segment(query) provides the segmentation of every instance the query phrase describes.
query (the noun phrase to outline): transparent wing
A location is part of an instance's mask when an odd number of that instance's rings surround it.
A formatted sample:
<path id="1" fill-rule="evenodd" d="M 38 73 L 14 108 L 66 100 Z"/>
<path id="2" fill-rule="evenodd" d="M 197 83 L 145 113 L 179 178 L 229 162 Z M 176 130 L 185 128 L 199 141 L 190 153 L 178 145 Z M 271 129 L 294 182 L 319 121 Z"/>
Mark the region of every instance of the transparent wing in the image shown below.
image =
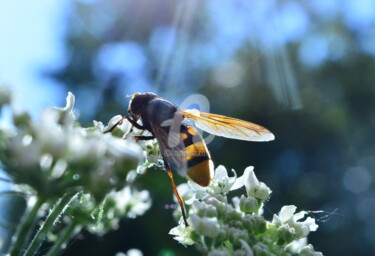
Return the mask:
<path id="1" fill-rule="evenodd" d="M 201 112 L 198 110 L 195 109 L 191 110 L 181 110 L 185 116 L 194 120 L 195 122 L 195 126 L 207 132 L 215 135 L 234 139 L 250 141 L 270 141 L 275 139 L 274 135 L 267 129 L 259 125 L 249 122 L 234 118 L 213 114 Z"/>
<path id="2" fill-rule="evenodd" d="M 169 128 L 158 125 L 151 122 L 151 126 L 154 135 L 159 145 L 159 149 L 162 156 L 167 165 L 171 168 L 170 169 L 176 172 L 181 176 L 186 177 L 187 169 L 187 162 L 186 155 L 184 150 L 185 146 L 181 138 L 179 133 L 169 132 Z"/>

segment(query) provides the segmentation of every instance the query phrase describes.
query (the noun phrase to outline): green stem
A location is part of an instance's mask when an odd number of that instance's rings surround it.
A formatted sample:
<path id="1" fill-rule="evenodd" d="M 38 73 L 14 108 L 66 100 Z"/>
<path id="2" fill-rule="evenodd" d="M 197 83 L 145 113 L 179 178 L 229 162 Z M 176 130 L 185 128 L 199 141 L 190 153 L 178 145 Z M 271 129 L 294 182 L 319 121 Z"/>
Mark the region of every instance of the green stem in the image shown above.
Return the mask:
<path id="1" fill-rule="evenodd" d="M 56 241 L 53 246 L 50 250 L 46 256 L 57 256 L 60 252 L 63 246 L 71 237 L 74 232 L 77 224 L 72 221 L 69 225 L 65 227 L 62 233 Z"/>
<path id="2" fill-rule="evenodd" d="M 31 256 L 35 255 L 36 252 L 43 241 L 47 236 L 48 234 L 52 229 L 54 224 L 69 205 L 70 203 L 78 193 L 74 192 L 75 193 L 68 193 L 63 196 L 54 207 L 34 237 L 31 243 L 27 249 L 24 255 L 25 256 Z"/>
<path id="3" fill-rule="evenodd" d="M 23 248 L 23 244 L 26 242 L 28 235 L 32 228 L 34 222 L 37 216 L 38 211 L 44 202 L 44 199 L 40 198 L 36 198 L 38 199 L 32 207 L 30 211 L 24 219 L 19 229 L 19 230 L 14 238 L 16 239 L 12 247 L 10 254 L 12 256 L 16 256 L 20 255 Z"/>

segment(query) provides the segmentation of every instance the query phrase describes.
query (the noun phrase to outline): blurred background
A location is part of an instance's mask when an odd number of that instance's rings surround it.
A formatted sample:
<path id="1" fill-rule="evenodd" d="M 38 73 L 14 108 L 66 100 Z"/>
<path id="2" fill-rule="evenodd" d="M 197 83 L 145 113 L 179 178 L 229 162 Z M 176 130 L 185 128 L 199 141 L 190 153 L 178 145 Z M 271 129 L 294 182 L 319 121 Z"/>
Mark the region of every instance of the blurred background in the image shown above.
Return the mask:
<path id="1" fill-rule="evenodd" d="M 0 83 L 11 86 L 16 95 L 16 107 L 29 110 L 36 119 L 41 110 L 48 106 L 64 106 L 67 92 L 72 91 L 76 96 L 76 111 L 83 126 L 91 126 L 94 119 L 106 123 L 112 116 L 126 113 L 129 94 L 139 91 L 151 91 L 178 104 L 191 94 L 202 93 L 209 99 L 211 112 L 248 120 L 266 126 L 276 135 L 276 141 L 268 143 L 254 143 L 216 138 L 209 146 L 215 165 L 222 164 L 240 174 L 248 165 L 253 165 L 259 180 L 263 181 L 274 191 L 264 213 L 269 220 L 284 205 L 295 204 L 299 209 L 324 212 L 311 214 L 318 219 L 319 230 L 310 235 L 310 242 L 326 255 L 371 255 L 375 248 L 375 199 L 374 180 L 375 158 L 375 0 L 306 0 L 302 1 L 262 0 L 83 0 L 28 1 L 0 1 Z M 133 248 L 139 248 L 147 255 L 201 255 L 193 247 L 183 248 L 167 233 L 175 224 L 169 205 L 174 204 L 168 176 L 163 172 L 149 172 L 138 180 L 138 187 L 150 190 L 154 204 L 145 215 L 133 220 L 126 220 L 121 223 L 121 229 L 96 238 L 83 231 L 68 247 L 63 255 L 110 255 Z M 7 124 L 9 113 L 5 109 L 1 123 Z M 185 182 L 183 178 L 178 178 L 177 183 Z M 1 190 L 8 185 L 0 183 Z"/>

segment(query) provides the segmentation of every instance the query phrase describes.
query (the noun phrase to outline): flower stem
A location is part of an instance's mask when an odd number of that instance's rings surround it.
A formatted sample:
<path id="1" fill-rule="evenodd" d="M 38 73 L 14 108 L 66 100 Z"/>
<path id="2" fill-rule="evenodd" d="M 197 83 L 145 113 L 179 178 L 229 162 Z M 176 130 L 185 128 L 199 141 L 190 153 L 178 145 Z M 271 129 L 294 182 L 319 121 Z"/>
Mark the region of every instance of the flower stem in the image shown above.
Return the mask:
<path id="1" fill-rule="evenodd" d="M 62 248 L 62 247 L 71 237 L 74 232 L 77 224 L 72 221 L 69 225 L 65 227 L 62 233 L 56 241 L 53 246 L 50 250 L 46 255 L 47 256 L 57 256 Z"/>
<path id="2" fill-rule="evenodd" d="M 12 256 L 16 256 L 20 255 L 23 248 L 23 244 L 27 241 L 28 235 L 32 228 L 33 224 L 36 219 L 38 211 L 44 202 L 44 199 L 40 198 L 36 198 L 38 199 L 32 207 L 30 211 L 24 219 L 15 237 L 15 241 L 12 247 L 10 254 Z"/>
<path id="3" fill-rule="evenodd" d="M 31 256 L 35 255 L 36 252 L 41 244 L 48 234 L 52 229 L 54 224 L 69 205 L 70 203 L 78 193 L 74 192 L 75 193 L 68 193 L 63 196 L 54 207 L 34 237 L 31 243 L 27 249 L 24 255 L 25 256 Z"/>

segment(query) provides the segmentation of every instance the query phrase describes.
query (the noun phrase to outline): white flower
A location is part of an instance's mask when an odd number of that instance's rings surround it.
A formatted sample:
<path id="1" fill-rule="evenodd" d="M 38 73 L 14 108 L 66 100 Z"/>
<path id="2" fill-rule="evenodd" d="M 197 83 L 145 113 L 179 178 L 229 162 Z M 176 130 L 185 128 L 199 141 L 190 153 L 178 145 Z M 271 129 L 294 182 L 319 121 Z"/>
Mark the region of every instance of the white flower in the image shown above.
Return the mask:
<path id="1" fill-rule="evenodd" d="M 138 162 L 139 161 L 141 157 L 143 152 L 141 148 L 135 143 L 131 141 L 125 141 L 122 139 L 117 138 L 112 136 L 108 136 L 110 137 L 107 137 L 108 149 L 109 153 L 119 159 L 125 158 L 132 159 Z"/>
<path id="2" fill-rule="evenodd" d="M 104 124 L 100 121 L 93 120 L 93 123 L 94 127 L 92 128 L 99 130 L 102 134 L 105 130 Z"/>
<path id="3" fill-rule="evenodd" d="M 307 245 L 307 238 L 305 237 L 297 240 L 295 240 L 287 245 L 285 249 L 285 250 L 290 252 L 294 254 L 298 254 L 301 249 L 305 246 Z"/>
<path id="4" fill-rule="evenodd" d="M 194 242 L 191 238 L 191 233 L 193 230 L 192 226 L 185 227 L 185 224 L 182 218 L 181 218 L 179 222 L 179 225 L 175 227 L 170 230 L 169 234 L 174 236 L 174 239 L 184 245 L 190 245 L 194 244 Z"/>
<path id="5" fill-rule="evenodd" d="M 283 206 L 278 215 L 275 214 L 273 217 L 272 223 L 276 224 L 287 225 L 291 228 L 293 228 L 296 235 L 296 239 L 302 238 L 307 236 L 310 232 L 311 231 L 316 231 L 318 227 L 319 226 L 315 223 L 315 219 L 308 217 L 305 221 L 301 222 L 298 220 L 301 220 L 308 213 L 304 211 L 299 212 L 295 214 L 297 207 L 293 205 L 288 205 L 290 206 Z"/>
<path id="6" fill-rule="evenodd" d="M 236 172 L 232 169 L 232 171 L 234 175 L 233 177 L 228 177 L 228 172 L 224 166 L 220 165 L 215 170 L 213 179 L 208 187 L 203 187 L 195 183 L 196 182 L 188 181 L 189 185 L 196 195 L 196 199 L 200 199 L 204 197 L 208 194 L 210 195 L 227 194 L 229 191 L 237 189 L 244 185 L 242 181 L 238 182 L 236 182 L 237 178 L 237 176 Z"/>
<path id="7" fill-rule="evenodd" d="M 116 202 L 116 207 L 120 212 L 122 214 L 127 214 L 125 215 L 131 218 L 135 218 L 137 216 L 142 215 L 150 208 L 151 204 L 151 199 L 148 191 L 144 190 L 140 191 L 133 189 L 133 190 L 128 186 L 123 189 L 119 191 L 110 193 L 109 196 L 113 198 Z"/>
<path id="8" fill-rule="evenodd" d="M 195 194 L 188 184 L 186 183 L 184 183 L 177 186 L 177 190 L 180 196 L 184 202 L 185 204 L 190 205 L 196 200 Z M 174 195 L 174 199 L 176 203 L 178 202 L 176 197 Z"/>
<path id="9" fill-rule="evenodd" d="M 255 175 L 254 170 L 253 172 L 254 167 L 251 166 L 246 168 L 243 175 L 238 182 L 239 184 L 237 185 L 241 185 L 241 182 L 243 182 L 246 188 L 246 189 L 248 196 L 250 196 L 263 200 L 267 200 L 272 192 L 270 188 L 264 183 L 259 181 Z"/>
<path id="10" fill-rule="evenodd" d="M 320 252 L 314 251 L 314 249 L 312 245 L 310 244 L 305 246 L 299 251 L 299 255 L 302 256 L 322 256 L 324 255 Z"/>
<path id="11" fill-rule="evenodd" d="M 141 147 L 145 149 L 144 153 L 145 157 L 149 163 L 153 164 L 157 164 L 159 162 L 160 156 L 159 150 L 159 146 L 156 140 L 149 140 L 142 142 L 143 146 Z"/>
<path id="12" fill-rule="evenodd" d="M 237 178 L 236 172 L 232 169 L 232 171 L 234 175 L 233 177 L 229 177 L 226 169 L 223 165 L 219 165 L 215 170 L 214 178 L 210 185 L 210 186 L 212 190 L 212 194 L 219 194 L 223 193 L 224 194 L 228 193 L 231 189 Z"/>
<path id="13" fill-rule="evenodd" d="M 24 168 L 34 168 L 38 166 L 40 161 L 41 156 L 41 152 L 40 145 L 31 135 L 27 134 L 25 135 L 21 134 L 17 134 L 16 136 L 10 138 L 10 143 L 9 148 L 11 151 L 14 158 L 18 160 L 14 162 L 16 168 L 21 170 Z"/>
<path id="14" fill-rule="evenodd" d="M 66 106 L 63 108 L 54 107 L 48 109 L 57 112 L 59 116 L 59 118 L 58 122 L 61 124 L 67 125 L 71 125 L 74 123 L 75 119 L 75 117 L 73 111 L 74 106 L 75 102 L 75 95 L 70 92 L 68 92 L 68 94 L 66 98 Z"/>
<path id="15" fill-rule="evenodd" d="M 122 134 L 120 135 L 125 135 L 129 133 L 132 126 L 129 121 L 125 120 L 116 126 L 116 130 L 117 130 Z M 114 127 L 115 124 L 123 118 L 121 115 L 117 115 L 112 118 L 111 118 L 106 127 L 103 127 L 103 132 L 109 130 Z"/>

